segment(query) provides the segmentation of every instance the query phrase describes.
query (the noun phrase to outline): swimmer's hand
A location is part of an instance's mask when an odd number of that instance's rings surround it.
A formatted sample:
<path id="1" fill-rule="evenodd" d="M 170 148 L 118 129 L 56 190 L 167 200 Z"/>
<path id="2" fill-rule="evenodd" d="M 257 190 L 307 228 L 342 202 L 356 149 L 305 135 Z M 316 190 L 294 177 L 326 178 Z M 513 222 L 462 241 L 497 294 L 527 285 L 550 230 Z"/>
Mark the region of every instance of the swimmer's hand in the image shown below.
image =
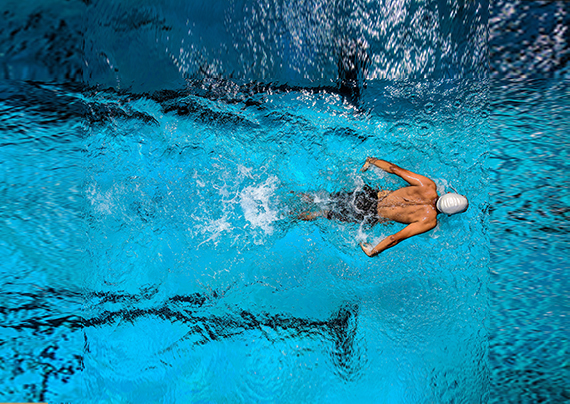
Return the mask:
<path id="1" fill-rule="evenodd" d="M 367 243 L 360 243 L 360 246 L 363 251 L 367 256 L 371 257 L 374 255 L 373 252 L 373 247 L 371 244 Z"/>
<path id="2" fill-rule="evenodd" d="M 369 168 L 371 163 L 372 164 L 373 164 L 379 160 L 373 157 L 367 157 L 365 162 L 360 171 L 362 172 L 366 172 Z"/>

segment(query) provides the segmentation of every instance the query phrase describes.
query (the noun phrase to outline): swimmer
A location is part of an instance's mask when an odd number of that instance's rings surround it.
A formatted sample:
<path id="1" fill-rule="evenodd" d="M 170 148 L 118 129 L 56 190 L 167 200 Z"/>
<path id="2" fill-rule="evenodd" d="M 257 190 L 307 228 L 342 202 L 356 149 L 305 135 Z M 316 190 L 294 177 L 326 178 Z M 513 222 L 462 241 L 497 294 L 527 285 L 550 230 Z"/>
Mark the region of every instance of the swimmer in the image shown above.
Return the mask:
<path id="1" fill-rule="evenodd" d="M 464 212 L 468 207 L 468 201 L 466 197 L 455 193 L 448 193 L 440 197 L 437 192 L 436 184 L 426 177 L 412 172 L 384 160 L 368 157 L 360 171 L 365 172 L 373 165 L 391 174 L 397 175 L 406 181 L 410 185 L 394 191 L 379 191 L 366 186 L 363 190 L 350 193 L 335 193 L 330 195 L 331 206 L 325 210 L 314 212 L 306 212 L 298 217 L 303 220 L 313 220 L 319 217 L 349 222 L 367 222 L 373 225 L 378 222 L 393 221 L 408 225 L 399 232 L 387 237 L 374 247 L 368 243 L 361 243 L 360 248 L 370 257 L 374 256 L 410 237 L 432 230 L 437 224 L 437 215 L 441 213 L 449 215 Z"/>

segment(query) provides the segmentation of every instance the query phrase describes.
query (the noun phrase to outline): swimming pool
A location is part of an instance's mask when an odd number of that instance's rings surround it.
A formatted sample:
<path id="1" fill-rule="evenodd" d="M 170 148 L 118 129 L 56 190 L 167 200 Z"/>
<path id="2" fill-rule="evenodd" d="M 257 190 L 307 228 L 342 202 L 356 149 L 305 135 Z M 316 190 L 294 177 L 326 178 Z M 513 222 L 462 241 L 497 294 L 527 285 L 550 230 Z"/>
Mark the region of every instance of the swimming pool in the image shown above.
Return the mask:
<path id="1" fill-rule="evenodd" d="M 77 196 L 79 218 L 64 216 L 65 226 L 86 224 L 87 261 L 51 269 L 46 262 L 45 283 L 54 285 L 49 303 L 75 310 L 81 307 L 82 319 L 72 316 L 58 326 L 48 324 L 58 342 L 46 351 L 48 361 L 61 361 L 76 372 L 45 377 L 44 399 L 67 401 L 80 394 L 84 402 L 192 402 L 228 400 L 234 402 L 348 402 L 373 400 L 380 394 L 387 402 L 430 400 L 457 394 L 479 400 L 485 393 L 487 373 L 485 315 L 488 254 L 485 244 L 486 139 L 479 135 L 485 119 L 479 112 L 442 123 L 437 113 L 417 107 L 418 121 L 395 121 L 356 110 L 336 95 L 290 92 L 264 95 L 263 104 L 245 107 L 243 101 L 229 104 L 182 93 L 162 103 L 143 97 L 126 103 L 130 115 L 92 123 L 86 138 L 78 137 L 76 146 L 84 158 L 83 197 Z M 434 178 L 442 191 L 451 185 L 472 196 L 470 210 L 460 218 L 443 219 L 434 231 L 406 242 L 376 259 L 368 259 L 358 248 L 358 240 L 378 240 L 402 226 L 396 225 L 362 229 L 356 225 L 327 222 L 301 223 L 290 219 L 290 192 L 329 190 L 357 187 L 366 181 L 394 188 L 402 183 L 378 172 L 359 174 L 363 157 L 380 153 L 387 158 Z M 98 108 L 111 108 L 124 102 L 123 96 L 112 92 L 98 92 L 85 99 Z M 198 105 L 196 114 L 163 113 L 169 103 Z M 394 87 L 377 91 L 422 91 L 429 100 L 431 89 Z M 75 348 L 77 357 L 65 355 L 68 345 Z M 458 108 L 457 98 L 451 98 L 450 112 Z M 442 153 L 456 155 L 456 160 L 441 159 Z M 59 331 L 72 343 L 61 343 Z"/>
<path id="2" fill-rule="evenodd" d="M 489 104 L 482 27 L 486 26 L 485 3 L 463 7 L 453 3 L 445 13 L 435 5 L 400 4 L 341 6 L 312 3 L 296 8 L 259 3 L 165 4 L 161 7 L 95 2 L 87 6 L 85 60 L 82 84 L 50 84 L 40 78 L 46 72 L 34 67 L 2 84 L 2 142 L 4 216 L 1 224 L 4 286 L 3 385 L 1 399 L 57 402 L 184 403 L 214 402 L 349 403 L 488 402 L 489 396 L 488 328 L 489 236 L 488 204 Z M 358 171 L 367 156 L 381 157 L 434 179 L 440 193 L 455 189 L 471 198 L 466 214 L 442 218 L 435 230 L 404 242 L 371 260 L 357 246 L 362 241 L 376 242 L 403 227 L 394 223 L 368 228 L 330 221 L 300 222 L 295 219 L 299 193 L 350 190 L 369 184 L 394 189 L 404 182 L 376 169 L 363 174 Z M 368 62 L 353 53 L 355 31 L 366 39 L 355 52 L 366 52 Z M 364 65 L 354 71 L 338 64 L 353 57 Z M 461 14 L 459 26 L 452 24 L 452 13 Z M 137 51 L 149 58 L 143 69 Z M 349 32 L 346 42 L 334 39 Z"/>
<path id="3" fill-rule="evenodd" d="M 486 377 L 485 287 L 488 253 L 485 246 L 485 169 L 486 139 L 479 135 L 485 120 L 479 114 L 446 126 L 426 114 L 421 125 L 395 122 L 360 113 L 331 94 L 263 94 L 263 104 L 244 108 L 243 102 L 226 104 L 184 94 L 166 102 L 179 105 L 192 103 L 195 113 L 162 113 L 164 107 L 145 98 L 128 104 L 131 109 L 155 117 L 156 125 L 129 118 L 93 129 L 87 141 L 86 201 L 89 208 L 89 250 L 94 268 L 81 281 L 95 295 L 86 304 L 96 327 L 85 327 L 87 350 L 85 368 L 105 366 L 105 374 L 85 372 L 87 387 L 95 374 L 107 388 L 108 399 L 127 394 L 136 402 L 140 387 L 154 402 L 173 389 L 185 391 L 176 400 L 217 400 L 232 393 L 230 401 L 352 402 L 354 389 L 363 392 L 362 403 L 382 391 L 388 401 L 443 396 L 450 383 L 479 398 L 485 383 L 462 383 Z M 443 191 L 451 174 L 457 187 L 471 196 L 471 209 L 463 218 L 442 220 L 437 229 L 371 261 L 359 249 L 358 240 L 379 240 L 401 226 L 379 226 L 370 232 L 355 225 L 325 222 L 301 223 L 290 218 L 290 192 L 351 189 L 366 181 L 392 187 L 403 184 L 378 172 L 362 175 L 358 172 L 364 156 L 378 154 L 378 150 L 403 166 L 435 178 Z M 121 374 L 132 388 L 118 384 L 114 393 L 111 384 Z M 427 386 L 411 383 L 407 377 L 431 380 Z M 102 103 L 117 95 L 98 94 Z M 456 154 L 453 164 L 440 156 Z M 165 379 L 164 367 L 177 369 Z M 464 148 L 449 140 L 458 135 Z M 454 368 L 452 381 L 444 375 Z"/>

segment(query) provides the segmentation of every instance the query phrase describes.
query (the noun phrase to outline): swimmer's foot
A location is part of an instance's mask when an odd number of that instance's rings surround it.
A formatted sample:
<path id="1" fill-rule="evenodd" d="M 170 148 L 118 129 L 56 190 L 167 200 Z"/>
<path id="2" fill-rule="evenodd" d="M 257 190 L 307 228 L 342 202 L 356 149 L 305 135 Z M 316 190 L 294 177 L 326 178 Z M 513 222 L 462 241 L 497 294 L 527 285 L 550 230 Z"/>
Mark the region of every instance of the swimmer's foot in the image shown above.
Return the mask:
<path id="1" fill-rule="evenodd" d="M 314 202 L 314 196 L 310 194 L 306 193 L 299 193 L 298 196 L 305 202 Z"/>

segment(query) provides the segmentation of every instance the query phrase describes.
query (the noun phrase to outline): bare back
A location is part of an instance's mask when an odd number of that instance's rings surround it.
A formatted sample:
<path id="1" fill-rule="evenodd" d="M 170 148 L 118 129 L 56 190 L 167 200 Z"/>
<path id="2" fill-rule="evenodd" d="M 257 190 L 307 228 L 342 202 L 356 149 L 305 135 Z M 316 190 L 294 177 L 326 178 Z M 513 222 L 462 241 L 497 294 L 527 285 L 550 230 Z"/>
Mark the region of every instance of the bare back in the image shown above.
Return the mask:
<path id="1" fill-rule="evenodd" d="M 378 215 L 383 218 L 406 224 L 425 221 L 435 221 L 437 216 L 436 203 L 438 196 L 435 186 L 408 186 L 391 192 L 382 199 L 379 194 L 379 200 L 377 208 Z"/>

